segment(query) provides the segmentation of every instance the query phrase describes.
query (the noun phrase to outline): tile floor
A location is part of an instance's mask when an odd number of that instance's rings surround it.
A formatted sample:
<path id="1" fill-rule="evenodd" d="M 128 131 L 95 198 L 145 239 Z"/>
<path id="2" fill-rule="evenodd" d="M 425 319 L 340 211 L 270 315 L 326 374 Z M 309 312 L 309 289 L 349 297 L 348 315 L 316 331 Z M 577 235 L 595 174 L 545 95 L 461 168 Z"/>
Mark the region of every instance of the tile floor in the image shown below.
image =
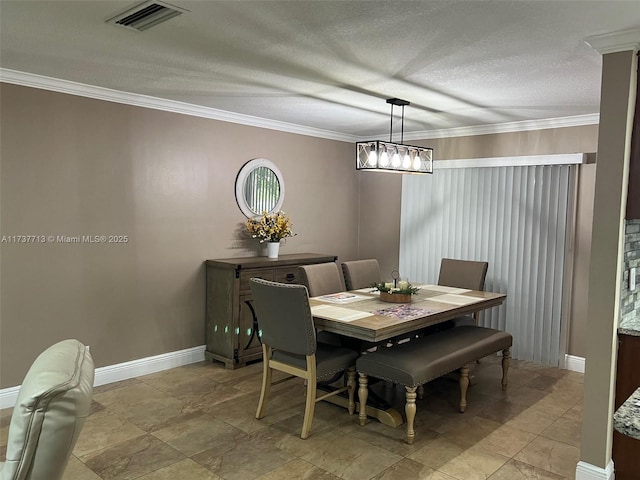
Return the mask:
<path id="1" fill-rule="evenodd" d="M 307 440 L 300 440 L 304 402 L 304 385 L 297 379 L 274 387 L 265 418 L 259 421 L 254 418 L 260 388 L 261 362 L 231 372 L 220 364 L 200 363 L 95 388 L 92 412 L 86 422 L 63 480 L 198 480 L 363 479 L 500 480 L 573 478 L 579 455 L 583 391 L 583 374 L 512 360 L 507 393 L 500 391 L 500 361 L 494 355 L 473 366 L 474 384 L 469 388 L 467 412 L 457 413 L 458 387 L 455 381 L 443 378 L 426 385 L 424 399 L 417 402 L 416 439 L 413 445 L 404 444 L 404 427 L 392 428 L 371 419 L 364 428 L 342 408 L 322 401 L 317 405 L 312 434 Z M 0 411 L 0 458 L 4 458 L 11 409 Z M 402 391 L 381 383 L 390 399 L 402 406 Z"/>

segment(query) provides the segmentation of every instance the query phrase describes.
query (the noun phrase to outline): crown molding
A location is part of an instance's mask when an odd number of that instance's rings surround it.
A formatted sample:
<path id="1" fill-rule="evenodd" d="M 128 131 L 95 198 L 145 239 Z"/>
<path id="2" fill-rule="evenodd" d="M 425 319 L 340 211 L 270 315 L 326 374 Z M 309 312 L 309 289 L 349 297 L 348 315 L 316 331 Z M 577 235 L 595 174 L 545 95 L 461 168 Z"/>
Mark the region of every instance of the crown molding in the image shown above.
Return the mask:
<path id="1" fill-rule="evenodd" d="M 356 143 L 356 136 L 278 121 L 211 108 L 139 94 L 126 92 L 28 73 L 7 69 L 0 69 L 0 82 L 8 83 L 58 92 L 129 105 L 166 111 L 244 125 L 333 140 Z"/>
<path id="2" fill-rule="evenodd" d="M 631 50 L 636 51 L 640 50 L 640 28 L 635 28 L 627 30 L 596 35 L 587 37 L 584 40 L 586 43 L 601 54 L 605 54 Z"/>
<path id="3" fill-rule="evenodd" d="M 366 141 L 376 135 L 369 135 L 365 138 L 341 133 L 283 122 L 170 100 L 138 94 L 126 92 L 13 70 L 0 68 L 0 82 L 9 83 L 101 100 L 217 120 L 244 125 L 321 138 L 346 142 Z M 405 133 L 404 138 L 408 140 L 420 140 L 524 131 L 598 124 L 600 114 L 589 114 L 576 116 L 504 123 Z"/>
<path id="4" fill-rule="evenodd" d="M 404 138 L 408 140 L 418 140 L 480 135 L 526 131 L 556 128 L 572 127 L 588 125 L 597 125 L 599 122 L 599 113 L 582 115 L 513 122 L 483 125 L 417 132 L 405 133 Z"/>

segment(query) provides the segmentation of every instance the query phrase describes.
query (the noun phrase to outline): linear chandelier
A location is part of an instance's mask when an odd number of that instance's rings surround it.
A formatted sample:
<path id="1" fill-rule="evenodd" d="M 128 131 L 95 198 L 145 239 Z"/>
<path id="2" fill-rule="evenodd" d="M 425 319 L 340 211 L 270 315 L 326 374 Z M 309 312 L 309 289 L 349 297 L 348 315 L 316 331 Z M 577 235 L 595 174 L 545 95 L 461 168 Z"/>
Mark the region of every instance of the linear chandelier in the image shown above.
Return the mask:
<path id="1" fill-rule="evenodd" d="M 385 101 L 391 105 L 391 121 L 389 142 L 379 140 L 356 142 L 356 169 L 368 171 L 421 174 L 428 173 L 433 173 L 433 148 L 414 146 L 403 144 L 404 118 L 404 107 L 411 104 L 408 101 L 396 98 L 392 98 Z M 393 125 L 393 106 L 402 106 L 401 138 L 400 143 L 392 143 Z"/>

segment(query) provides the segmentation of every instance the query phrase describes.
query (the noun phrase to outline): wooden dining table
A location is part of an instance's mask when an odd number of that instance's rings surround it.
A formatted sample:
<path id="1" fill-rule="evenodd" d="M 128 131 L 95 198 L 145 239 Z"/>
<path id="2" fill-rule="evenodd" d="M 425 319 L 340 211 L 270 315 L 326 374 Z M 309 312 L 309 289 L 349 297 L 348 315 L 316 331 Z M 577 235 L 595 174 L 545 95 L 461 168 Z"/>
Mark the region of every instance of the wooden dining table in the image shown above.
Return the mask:
<path id="1" fill-rule="evenodd" d="M 506 294 L 472 290 L 438 285 L 414 285 L 418 290 L 408 303 L 393 303 L 381 301 L 379 292 L 369 288 L 342 292 L 310 298 L 311 309 L 316 328 L 373 344 L 384 344 L 389 340 L 395 338 L 408 337 L 424 328 L 439 324 L 455 318 L 476 313 L 502 304 L 506 298 Z M 383 403 L 379 405 L 367 405 L 367 413 L 387 425 L 396 426 L 404 423 L 400 412 Z M 347 407 L 346 399 L 335 396 L 333 402 Z"/>

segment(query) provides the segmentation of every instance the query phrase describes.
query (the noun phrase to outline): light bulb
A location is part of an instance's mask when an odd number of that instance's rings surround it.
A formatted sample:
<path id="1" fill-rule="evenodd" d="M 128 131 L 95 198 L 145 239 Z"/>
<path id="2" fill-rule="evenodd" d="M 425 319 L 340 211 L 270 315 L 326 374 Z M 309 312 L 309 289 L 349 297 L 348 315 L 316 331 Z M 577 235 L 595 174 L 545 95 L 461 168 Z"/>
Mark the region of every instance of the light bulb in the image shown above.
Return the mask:
<path id="1" fill-rule="evenodd" d="M 368 164 L 372 167 L 376 167 L 377 165 L 377 153 L 375 149 L 371 149 L 373 150 L 370 150 L 368 158 Z"/>
<path id="2" fill-rule="evenodd" d="M 421 166 L 421 160 L 418 152 L 417 151 L 413 161 L 413 169 L 417 171 L 420 170 Z"/>
<path id="3" fill-rule="evenodd" d="M 404 157 L 402 165 L 404 169 L 409 169 L 411 166 L 411 159 L 409 155 L 408 151 L 407 151 L 404 156 Z"/>
<path id="4" fill-rule="evenodd" d="M 386 150 L 385 150 L 381 153 L 380 160 L 380 166 L 385 167 L 387 167 L 389 163 L 389 158 L 388 154 Z"/>
<path id="5" fill-rule="evenodd" d="M 397 148 L 392 158 L 392 166 L 395 168 L 399 168 L 401 164 L 401 162 L 399 154 L 397 150 Z"/>

